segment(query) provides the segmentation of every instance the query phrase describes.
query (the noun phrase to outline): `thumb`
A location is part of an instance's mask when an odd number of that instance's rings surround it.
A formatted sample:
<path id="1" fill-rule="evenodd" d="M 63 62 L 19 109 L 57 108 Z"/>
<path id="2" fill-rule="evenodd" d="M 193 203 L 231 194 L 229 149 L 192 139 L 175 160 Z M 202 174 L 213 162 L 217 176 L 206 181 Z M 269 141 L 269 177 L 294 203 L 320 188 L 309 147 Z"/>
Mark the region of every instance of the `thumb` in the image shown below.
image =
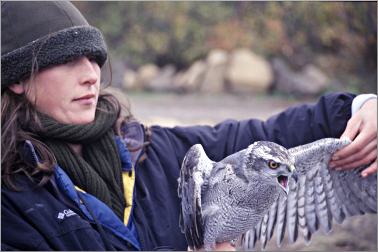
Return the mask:
<path id="1" fill-rule="evenodd" d="M 351 140 L 352 140 L 355 138 L 359 131 L 361 123 L 362 123 L 360 116 L 356 115 L 349 120 L 345 129 L 343 133 L 340 138 L 347 138 Z"/>

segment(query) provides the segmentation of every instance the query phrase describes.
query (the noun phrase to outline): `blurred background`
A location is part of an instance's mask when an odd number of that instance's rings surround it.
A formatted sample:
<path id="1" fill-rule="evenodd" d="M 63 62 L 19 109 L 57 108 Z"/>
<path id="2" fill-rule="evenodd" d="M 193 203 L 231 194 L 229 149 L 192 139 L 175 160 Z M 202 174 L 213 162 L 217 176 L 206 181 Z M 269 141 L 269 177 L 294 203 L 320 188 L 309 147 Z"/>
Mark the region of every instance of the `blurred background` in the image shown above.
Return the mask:
<path id="1" fill-rule="evenodd" d="M 79 1 L 74 3 L 94 26 L 102 31 L 108 44 L 111 66 L 102 69 L 105 82 L 110 80 L 109 70 L 112 69 L 112 92 L 128 105 L 136 118 L 146 125 L 157 124 L 165 126 L 203 124 L 213 125 L 228 118 L 240 120 L 250 118 L 266 119 L 292 105 L 315 102 L 322 93 L 333 91 L 344 91 L 356 93 L 377 93 L 377 2 L 171 2 Z M 301 238 L 295 245 L 284 244 L 281 250 L 339 251 L 352 250 L 377 250 L 377 219 L 376 214 L 350 218 L 341 225 L 335 224 L 331 234 L 319 232 L 308 247 Z M 272 241 L 267 250 L 277 250 Z"/>
<path id="2" fill-rule="evenodd" d="M 263 119 L 293 104 L 300 102 L 313 102 L 323 93 L 331 91 L 346 91 L 356 93 L 377 92 L 377 2 L 167 2 L 79 1 L 74 3 L 84 14 L 91 24 L 99 28 L 105 36 L 109 48 L 112 73 L 112 86 L 116 88 L 116 92 L 127 94 L 134 114 L 147 123 L 158 123 L 169 126 L 180 124 L 207 123 L 213 124 L 226 117 L 240 119 L 255 117 Z M 109 66 L 103 70 L 104 79 L 109 80 Z M 223 110 L 217 115 L 212 112 L 221 105 Z M 209 107 L 210 113 L 197 109 Z"/>

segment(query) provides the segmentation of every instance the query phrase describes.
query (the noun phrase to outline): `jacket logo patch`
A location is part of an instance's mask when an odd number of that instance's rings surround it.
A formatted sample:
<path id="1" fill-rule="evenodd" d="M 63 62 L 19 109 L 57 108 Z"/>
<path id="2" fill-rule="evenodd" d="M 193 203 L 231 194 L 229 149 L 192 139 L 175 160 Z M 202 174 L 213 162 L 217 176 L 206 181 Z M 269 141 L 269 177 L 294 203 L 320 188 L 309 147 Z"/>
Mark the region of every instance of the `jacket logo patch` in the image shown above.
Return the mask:
<path id="1" fill-rule="evenodd" d="M 71 217 L 72 216 L 77 215 L 75 212 L 70 209 L 65 209 L 67 210 L 63 210 L 62 212 L 59 212 L 57 218 L 61 220 L 62 220 L 67 217 Z"/>

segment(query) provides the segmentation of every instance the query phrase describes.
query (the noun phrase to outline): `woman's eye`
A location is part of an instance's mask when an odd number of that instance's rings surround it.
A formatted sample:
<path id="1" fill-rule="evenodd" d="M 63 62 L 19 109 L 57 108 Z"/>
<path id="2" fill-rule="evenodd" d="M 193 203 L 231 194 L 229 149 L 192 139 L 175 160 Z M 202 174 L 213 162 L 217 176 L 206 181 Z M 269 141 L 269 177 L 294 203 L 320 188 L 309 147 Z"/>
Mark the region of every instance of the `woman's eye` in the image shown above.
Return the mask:
<path id="1" fill-rule="evenodd" d="M 280 164 L 272 160 L 271 159 L 268 163 L 269 167 L 272 169 L 276 169 L 279 165 Z"/>

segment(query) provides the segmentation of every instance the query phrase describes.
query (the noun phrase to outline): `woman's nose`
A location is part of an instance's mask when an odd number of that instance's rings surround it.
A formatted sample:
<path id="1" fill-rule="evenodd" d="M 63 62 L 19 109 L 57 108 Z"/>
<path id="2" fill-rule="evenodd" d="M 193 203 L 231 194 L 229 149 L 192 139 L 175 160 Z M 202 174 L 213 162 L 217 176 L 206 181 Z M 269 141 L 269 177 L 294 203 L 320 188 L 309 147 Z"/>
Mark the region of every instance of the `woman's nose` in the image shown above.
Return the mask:
<path id="1" fill-rule="evenodd" d="M 92 85 L 96 84 L 100 77 L 100 75 L 99 77 L 100 72 L 98 64 L 94 61 L 90 61 L 87 57 L 81 57 L 78 62 L 80 67 L 79 68 L 81 78 L 80 79 L 80 84 L 83 84 Z"/>

